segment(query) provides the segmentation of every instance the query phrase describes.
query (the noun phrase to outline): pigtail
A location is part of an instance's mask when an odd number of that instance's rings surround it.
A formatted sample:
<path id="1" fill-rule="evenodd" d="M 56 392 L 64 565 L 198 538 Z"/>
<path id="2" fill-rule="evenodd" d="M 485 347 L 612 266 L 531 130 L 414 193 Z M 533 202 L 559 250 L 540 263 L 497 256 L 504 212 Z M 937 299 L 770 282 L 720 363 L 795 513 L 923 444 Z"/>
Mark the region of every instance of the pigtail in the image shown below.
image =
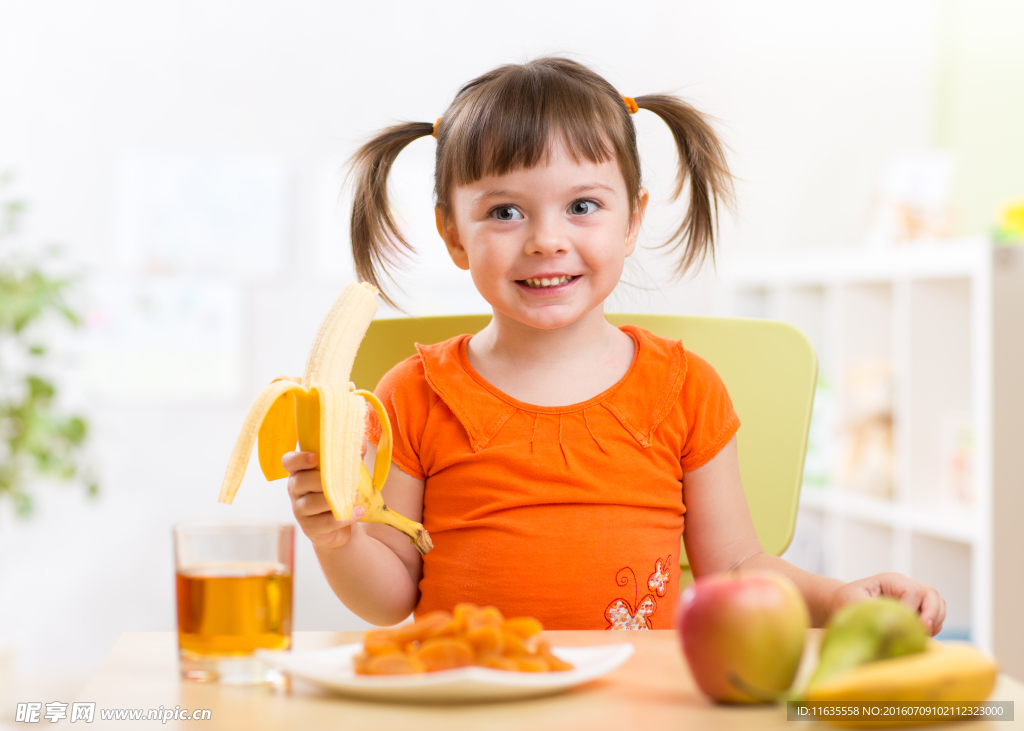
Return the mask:
<path id="1" fill-rule="evenodd" d="M 667 95 L 635 96 L 637 106 L 658 115 L 668 126 L 673 135 L 679 155 L 679 168 L 672 200 L 677 200 L 689 180 L 689 207 L 682 223 L 666 244 L 674 251 L 682 247 L 683 253 L 677 269 L 680 276 L 693 266 L 700 266 L 708 255 L 714 260 L 714 247 L 717 230 L 719 201 L 730 206 L 733 201 L 732 178 L 727 166 L 723 147 L 711 126 L 702 114 L 681 100 Z"/>
<path id="2" fill-rule="evenodd" d="M 392 165 L 400 152 L 414 140 L 433 134 L 434 126 L 429 123 L 408 122 L 387 128 L 365 143 L 349 160 L 349 176 L 354 179 L 354 192 L 350 228 L 351 245 L 357 277 L 376 286 L 383 301 L 392 306 L 396 306 L 382 285 L 384 278 L 394 280 L 389 269 L 398 265 L 402 249 L 410 253 L 414 251 L 397 226 L 389 206 L 387 182 Z"/>

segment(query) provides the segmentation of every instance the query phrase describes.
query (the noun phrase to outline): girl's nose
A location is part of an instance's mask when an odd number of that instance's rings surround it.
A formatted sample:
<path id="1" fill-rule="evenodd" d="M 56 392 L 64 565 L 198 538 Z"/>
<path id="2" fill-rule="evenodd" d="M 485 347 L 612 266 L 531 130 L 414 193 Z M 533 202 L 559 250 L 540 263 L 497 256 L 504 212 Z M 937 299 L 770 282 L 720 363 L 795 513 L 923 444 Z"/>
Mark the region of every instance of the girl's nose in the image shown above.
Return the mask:
<path id="1" fill-rule="evenodd" d="M 535 225 L 526 243 L 526 254 L 548 255 L 548 256 L 567 252 L 571 246 L 559 221 L 543 218 L 535 219 Z"/>

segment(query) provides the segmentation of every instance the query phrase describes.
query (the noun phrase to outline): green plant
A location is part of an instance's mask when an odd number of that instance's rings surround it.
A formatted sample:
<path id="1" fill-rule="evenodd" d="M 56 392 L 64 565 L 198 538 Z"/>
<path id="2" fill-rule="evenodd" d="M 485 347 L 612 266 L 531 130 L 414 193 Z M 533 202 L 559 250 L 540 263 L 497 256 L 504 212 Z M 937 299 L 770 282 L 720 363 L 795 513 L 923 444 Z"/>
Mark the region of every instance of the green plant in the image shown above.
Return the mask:
<path id="1" fill-rule="evenodd" d="M 48 354 L 44 324 L 55 319 L 73 327 L 80 327 L 82 321 L 66 299 L 73 280 L 49 275 L 42 264 L 56 253 L 51 248 L 41 257 L 25 257 L 13 245 L 25 207 L 22 202 L 9 199 L 5 191 L 12 181 L 10 174 L 0 175 L 0 191 L 4 191 L 4 200 L 0 200 L 0 499 L 11 499 L 18 515 L 27 516 L 33 511 L 33 501 L 29 491 L 33 478 L 48 478 L 83 483 L 89 495 L 97 495 L 98 487 L 86 462 L 84 448 L 88 430 L 86 421 L 81 416 L 60 414 L 54 405 L 57 392 L 54 383 L 46 376 L 43 368 Z"/>

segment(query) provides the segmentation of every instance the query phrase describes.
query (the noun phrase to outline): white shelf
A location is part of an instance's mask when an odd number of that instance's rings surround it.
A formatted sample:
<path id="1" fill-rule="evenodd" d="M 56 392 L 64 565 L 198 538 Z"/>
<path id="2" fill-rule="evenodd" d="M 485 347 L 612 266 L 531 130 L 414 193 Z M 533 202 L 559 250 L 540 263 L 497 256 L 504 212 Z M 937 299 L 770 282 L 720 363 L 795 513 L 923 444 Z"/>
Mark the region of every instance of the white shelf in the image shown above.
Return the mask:
<path id="1" fill-rule="evenodd" d="M 907 504 L 902 504 L 887 500 L 860 495 L 837 489 L 804 488 L 801 495 L 801 506 L 818 510 L 825 513 L 877 524 L 900 530 L 906 530 L 964 544 L 972 544 L 981 537 L 981 527 L 976 514 L 952 508 L 945 510 L 926 510 Z"/>
<path id="2" fill-rule="evenodd" d="M 814 469 L 807 476 L 828 486 L 803 489 L 793 558 L 810 569 L 848 580 L 883 571 L 898 571 L 937 587 L 947 599 L 947 623 L 1002 660 L 1004 667 L 1024 674 L 1024 628 L 1018 618 L 1024 595 L 1019 566 L 1024 565 L 1024 531 L 1017 525 L 1024 512 L 1024 449 L 1019 448 L 1024 419 L 1024 248 L 996 247 L 983 238 L 921 243 L 882 250 L 863 248 L 742 254 L 723 261 L 719 272 L 725 287 L 725 314 L 783 320 L 805 331 L 818 353 L 825 399 L 816 404 L 816 415 L 832 414 L 815 431 Z M 874 484 L 854 489 L 861 473 L 846 474 L 843 448 L 856 444 L 852 423 L 864 434 L 863 374 L 889 373 L 892 470 L 887 486 Z M 972 495 L 963 505 L 953 500 L 967 486 L 960 472 L 953 477 L 950 446 L 958 429 L 969 432 Z M 889 489 L 892 499 L 869 498 L 867 490 Z"/>
<path id="3" fill-rule="evenodd" d="M 986 265 L 989 244 L 984 238 L 974 238 L 943 242 L 921 243 L 881 250 L 847 248 L 821 251 L 792 251 L 767 254 L 757 253 L 738 256 L 723 262 L 721 274 L 723 280 L 735 287 L 825 286 L 832 284 L 863 282 L 881 282 L 905 279 L 936 279 L 972 276 L 983 270 Z"/>

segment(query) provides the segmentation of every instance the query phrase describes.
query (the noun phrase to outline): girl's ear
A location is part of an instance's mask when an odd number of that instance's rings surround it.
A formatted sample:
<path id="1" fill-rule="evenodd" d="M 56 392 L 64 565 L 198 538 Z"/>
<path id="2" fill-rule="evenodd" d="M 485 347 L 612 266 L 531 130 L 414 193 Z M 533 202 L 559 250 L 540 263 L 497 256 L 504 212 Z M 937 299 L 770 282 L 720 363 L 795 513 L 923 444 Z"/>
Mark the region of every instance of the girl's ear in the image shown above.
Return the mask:
<path id="1" fill-rule="evenodd" d="M 639 190 L 630 223 L 625 242 L 625 257 L 630 256 L 634 250 L 649 199 L 649 194 L 646 188 L 641 187 Z"/>
<path id="2" fill-rule="evenodd" d="M 439 234 L 444 241 L 451 259 L 460 269 L 469 270 L 468 256 L 460 241 L 457 229 L 451 219 L 445 216 L 441 206 L 435 206 L 435 213 L 436 226 Z"/>

